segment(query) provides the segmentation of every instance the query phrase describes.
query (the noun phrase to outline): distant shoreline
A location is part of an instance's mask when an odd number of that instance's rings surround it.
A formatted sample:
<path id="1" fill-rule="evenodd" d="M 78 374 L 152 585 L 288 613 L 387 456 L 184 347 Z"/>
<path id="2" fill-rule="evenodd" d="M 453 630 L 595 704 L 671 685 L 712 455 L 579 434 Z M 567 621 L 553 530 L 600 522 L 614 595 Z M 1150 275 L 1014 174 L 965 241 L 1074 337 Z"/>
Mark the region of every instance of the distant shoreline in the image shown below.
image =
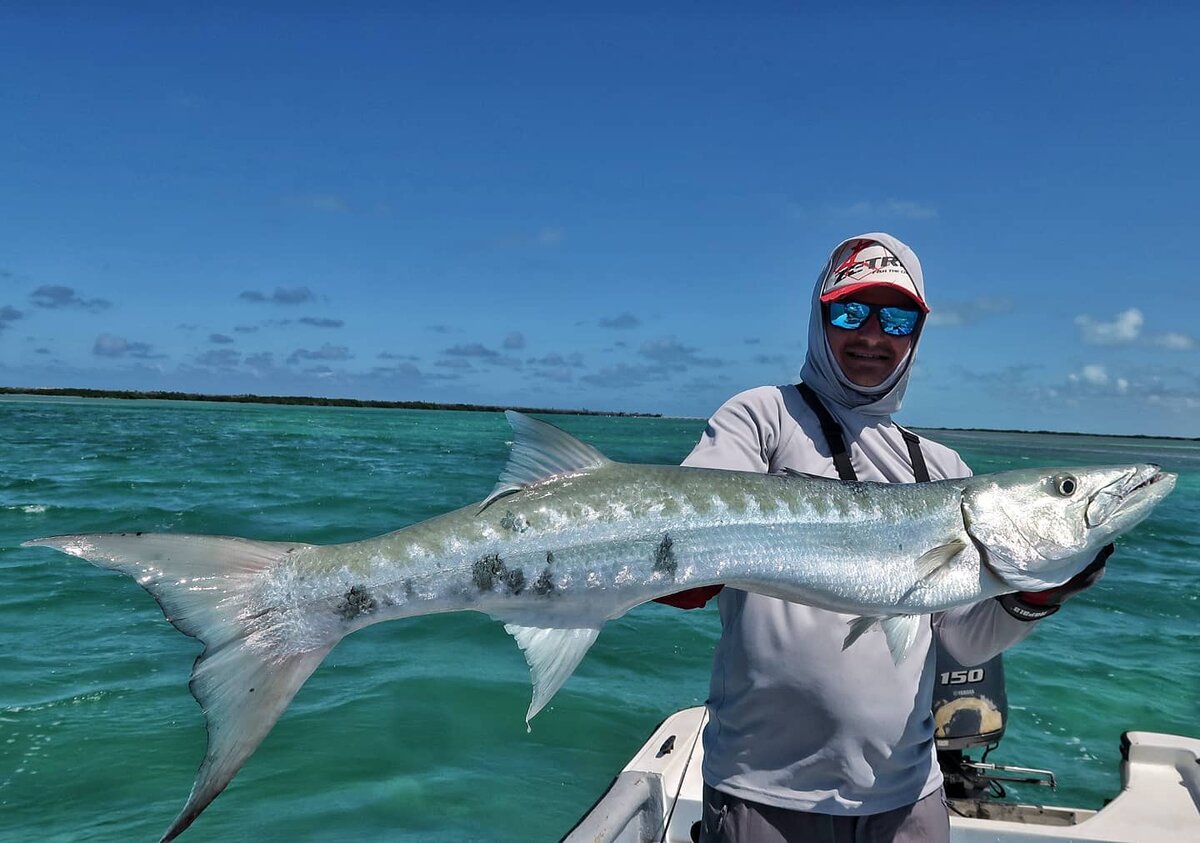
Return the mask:
<path id="1" fill-rule="evenodd" d="M 268 396 L 249 394 L 228 395 L 157 391 L 110 390 L 75 388 L 29 388 L 0 386 L 0 395 L 53 396 L 142 400 L 204 401 L 222 403 L 246 403 L 276 405 L 315 406 L 389 409 L 439 410 L 478 412 L 500 412 L 511 409 L 526 413 L 640 418 L 663 418 L 661 413 L 522 407 L 417 401 L 387 401 L 305 396 Z M 1153 439 L 1192 442 L 1200 441 L 1200 437 L 1141 434 L 1096 433 L 988 428 L 958 428 L 918 426 L 920 430 L 954 432 L 1004 433 L 1135 439 Z"/>
<path id="2" fill-rule="evenodd" d="M 500 412 L 511 409 L 526 413 L 598 416 L 660 418 L 661 414 L 655 413 L 501 406 L 419 401 L 388 401 L 306 396 L 268 396 L 249 394 L 224 395 L 220 394 L 202 394 L 166 391 L 109 390 L 76 388 L 34 388 L 0 387 L 0 395 L 50 396 L 139 400 L 163 400 L 306 406 L 395 409 L 440 410 L 486 412 Z"/>
<path id="3" fill-rule="evenodd" d="M 1200 441 L 1200 437 L 1190 437 L 1166 435 L 1115 433 L 1100 433 L 1072 432 L 1040 429 L 1036 430 L 979 428 L 954 428 L 934 427 L 917 425 L 911 427 L 915 429 L 938 432 L 967 432 L 1031 434 L 1065 436 L 1134 439 L 1153 439 L 1191 442 Z"/>

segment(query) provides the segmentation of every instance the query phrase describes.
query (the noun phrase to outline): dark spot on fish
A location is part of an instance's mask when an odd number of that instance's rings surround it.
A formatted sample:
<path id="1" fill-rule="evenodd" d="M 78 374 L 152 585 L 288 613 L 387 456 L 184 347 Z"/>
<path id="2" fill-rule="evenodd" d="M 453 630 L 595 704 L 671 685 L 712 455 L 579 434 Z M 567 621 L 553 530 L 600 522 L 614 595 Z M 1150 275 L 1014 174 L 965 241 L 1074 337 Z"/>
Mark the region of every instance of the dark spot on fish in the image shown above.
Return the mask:
<path id="1" fill-rule="evenodd" d="M 540 596 L 544 596 L 554 591 L 553 575 L 552 568 L 554 561 L 553 553 L 548 551 L 546 554 L 546 566 L 533 585 L 534 592 Z"/>
<path id="2" fill-rule="evenodd" d="M 135 536 L 140 537 L 144 535 L 144 532 L 140 531 L 139 531 L 135 533 Z"/>
<path id="3" fill-rule="evenodd" d="M 289 547 L 287 551 L 286 552 L 290 554 L 291 553 L 296 549 L 293 547 Z"/>
<path id="4" fill-rule="evenodd" d="M 669 534 L 665 534 L 654 552 L 653 571 L 664 573 L 674 579 L 677 569 L 677 561 L 673 552 L 673 541 Z"/>
<path id="5" fill-rule="evenodd" d="M 255 688 L 250 688 L 249 691 L 251 693 L 253 693 L 255 690 Z"/>
<path id="6" fill-rule="evenodd" d="M 509 569 L 504 576 L 504 581 L 509 593 L 515 595 L 520 594 L 524 589 L 526 580 L 523 571 L 519 569 Z"/>
<path id="7" fill-rule="evenodd" d="M 553 581 L 552 574 L 548 567 L 539 576 L 533 586 L 535 593 L 539 595 L 544 596 L 553 592 L 555 588 Z"/>
<path id="8" fill-rule="evenodd" d="M 528 528 L 528 523 L 524 516 L 510 510 L 505 513 L 500 522 L 500 526 L 505 529 L 511 530 L 520 533 L 525 532 Z"/>
<path id="9" fill-rule="evenodd" d="M 479 591 L 491 591 L 494 587 L 497 579 L 504 576 L 507 569 L 498 554 L 488 554 L 475 562 L 473 566 L 472 575 L 473 582 Z"/>
<path id="10" fill-rule="evenodd" d="M 375 609 L 377 605 L 374 598 L 365 586 L 357 584 L 351 587 L 337 604 L 335 611 L 343 618 L 349 620 L 363 614 L 369 613 Z"/>

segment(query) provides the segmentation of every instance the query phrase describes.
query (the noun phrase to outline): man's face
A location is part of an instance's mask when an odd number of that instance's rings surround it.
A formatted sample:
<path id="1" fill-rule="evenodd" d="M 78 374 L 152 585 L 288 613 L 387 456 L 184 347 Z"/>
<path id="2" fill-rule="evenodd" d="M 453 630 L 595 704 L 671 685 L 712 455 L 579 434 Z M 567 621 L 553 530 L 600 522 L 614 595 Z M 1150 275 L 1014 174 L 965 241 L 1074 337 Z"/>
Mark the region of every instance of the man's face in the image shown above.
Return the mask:
<path id="1" fill-rule="evenodd" d="M 907 336 L 893 336 L 883 332 L 878 319 L 878 313 L 874 312 L 858 330 L 847 330 L 830 325 L 827 318 L 824 319 L 826 336 L 833 355 L 845 376 L 854 384 L 864 387 L 874 387 L 884 382 L 892 373 L 910 349 L 917 332 Z M 881 285 L 857 291 L 847 298 L 867 304 L 909 308 L 917 307 L 912 298 L 896 288 Z M 823 307 L 823 318 L 826 311 Z"/>

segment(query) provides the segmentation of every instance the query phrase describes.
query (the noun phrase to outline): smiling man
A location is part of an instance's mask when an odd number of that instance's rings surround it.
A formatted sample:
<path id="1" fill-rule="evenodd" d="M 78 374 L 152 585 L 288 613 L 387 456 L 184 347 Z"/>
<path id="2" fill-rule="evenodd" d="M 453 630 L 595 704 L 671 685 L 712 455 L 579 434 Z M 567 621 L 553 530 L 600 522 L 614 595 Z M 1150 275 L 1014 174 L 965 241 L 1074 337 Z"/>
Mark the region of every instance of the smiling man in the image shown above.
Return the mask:
<path id="1" fill-rule="evenodd" d="M 949 823 L 935 754 L 931 705 L 935 668 L 934 638 L 962 665 L 978 665 L 1028 635 L 1035 622 L 1053 612 L 1063 599 L 1095 581 L 1103 568 L 1105 553 L 1074 582 L 1040 595 L 1011 595 L 927 617 L 907 658 L 896 665 L 880 629 L 867 633 L 849 650 L 843 647 L 852 617 L 721 586 L 680 593 L 659 601 L 684 608 L 700 607 L 718 591 L 722 633 L 715 652 L 705 733 L 703 841 L 881 841 L 943 843 L 949 839 Z M 817 280 L 812 301 L 803 384 L 754 388 L 731 398 L 712 417 L 685 465 L 775 473 L 788 469 L 841 479 L 899 483 L 964 477 L 972 473 L 956 452 L 898 427 L 890 416 L 900 408 L 928 310 L 920 262 L 908 246 L 886 233 L 868 233 L 843 242 L 834 251 Z"/>

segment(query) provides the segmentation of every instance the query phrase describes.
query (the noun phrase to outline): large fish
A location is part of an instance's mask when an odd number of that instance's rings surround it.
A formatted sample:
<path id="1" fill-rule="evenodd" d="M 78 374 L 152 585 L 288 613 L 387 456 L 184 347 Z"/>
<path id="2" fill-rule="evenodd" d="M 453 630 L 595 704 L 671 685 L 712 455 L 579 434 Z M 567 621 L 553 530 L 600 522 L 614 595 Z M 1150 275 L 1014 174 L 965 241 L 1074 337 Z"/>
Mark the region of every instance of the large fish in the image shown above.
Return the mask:
<path id="1" fill-rule="evenodd" d="M 304 681 L 344 636 L 376 622 L 430 613 L 475 610 L 502 620 L 527 657 L 534 687 L 527 720 L 537 713 L 569 677 L 606 622 L 655 597 L 716 582 L 858 616 L 848 627 L 847 646 L 878 622 L 896 659 L 901 659 L 915 637 L 919 616 L 1012 591 L 1042 589 L 1064 582 L 1084 567 L 1101 547 L 1142 520 L 1172 490 L 1176 477 L 1150 465 L 1011 472 L 923 484 L 849 483 L 797 474 L 779 475 L 617 463 L 552 425 L 510 411 L 515 436 L 509 463 L 487 500 L 377 538 L 329 547 L 194 535 L 139 533 L 68 535 L 31 541 L 131 575 L 156 598 L 171 624 L 204 644 L 189 685 L 205 714 L 209 744 L 189 799 L 162 839 L 176 838 L 212 802 L 266 735 Z"/>

